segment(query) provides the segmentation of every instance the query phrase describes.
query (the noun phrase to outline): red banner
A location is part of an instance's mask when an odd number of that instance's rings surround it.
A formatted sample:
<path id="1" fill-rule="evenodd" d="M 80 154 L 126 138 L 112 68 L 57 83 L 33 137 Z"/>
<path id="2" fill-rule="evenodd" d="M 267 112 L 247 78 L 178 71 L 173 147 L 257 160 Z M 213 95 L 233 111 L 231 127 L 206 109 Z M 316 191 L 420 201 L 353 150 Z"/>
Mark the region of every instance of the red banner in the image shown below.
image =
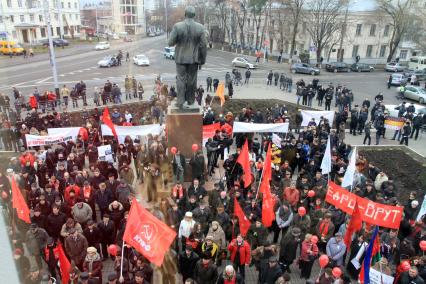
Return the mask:
<path id="1" fill-rule="evenodd" d="M 402 218 L 403 207 L 386 205 L 374 202 L 356 195 L 339 186 L 332 182 L 329 182 L 329 186 L 326 197 L 326 201 L 341 210 L 350 215 L 353 215 L 355 204 L 358 203 L 358 205 L 362 221 L 383 227 L 398 229 Z"/>
<path id="2" fill-rule="evenodd" d="M 220 122 L 208 125 L 203 125 L 203 139 L 213 138 L 216 132 L 216 130 L 220 130 Z"/>

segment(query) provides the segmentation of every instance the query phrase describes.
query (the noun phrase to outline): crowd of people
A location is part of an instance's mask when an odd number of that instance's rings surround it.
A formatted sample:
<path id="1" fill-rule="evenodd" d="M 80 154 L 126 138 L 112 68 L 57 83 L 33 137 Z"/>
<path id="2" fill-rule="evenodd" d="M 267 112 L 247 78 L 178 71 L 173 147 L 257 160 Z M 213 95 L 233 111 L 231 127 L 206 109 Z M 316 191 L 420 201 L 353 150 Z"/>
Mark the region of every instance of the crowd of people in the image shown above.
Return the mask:
<path id="1" fill-rule="evenodd" d="M 308 127 L 300 128 L 301 115 L 291 113 L 285 105 L 276 105 L 266 110 L 243 108 L 240 113 L 215 113 L 210 106 L 212 97 L 204 94 L 202 85 L 197 90 L 197 103 L 206 107 L 202 117 L 204 125 L 220 122 L 220 130 L 188 159 L 178 149 L 171 153 L 164 135 L 148 137 L 144 140 L 127 138 L 121 144 L 112 136 L 101 135 L 101 110 L 82 111 L 84 125 L 72 125 L 69 113 L 32 108 L 23 119 L 20 112 L 2 104 L 2 142 L 7 150 L 22 151 L 19 157 L 11 159 L 5 172 L 0 172 L 0 197 L 11 227 L 10 236 L 21 283 L 40 283 L 53 277 L 59 281 L 61 273 L 69 273 L 70 283 L 157 283 L 153 274 L 161 274 L 162 283 L 174 283 L 178 273 L 185 284 L 234 283 L 288 283 L 301 278 L 321 284 L 346 283 L 357 280 L 360 270 L 351 260 L 356 259 L 361 263 L 373 228 L 366 223 L 347 248 L 343 241 L 350 216 L 325 202 L 328 180 L 340 184 L 347 168 L 352 147 L 345 142 L 346 121 L 350 121 L 350 134 L 370 136 L 370 128 L 375 127 L 380 138 L 384 133 L 384 119 L 386 115 L 381 94 L 371 103 L 366 98 L 361 107 L 352 104 L 353 94 L 344 86 L 321 86 L 316 78 L 310 84 L 298 80 L 296 94 L 302 105 L 311 106 L 315 96 L 320 107 L 325 99 L 325 108 L 330 110 L 333 98 L 337 108 L 335 121 L 320 120 L 311 122 Z M 398 231 L 380 228 L 381 252 L 380 271 L 396 278 L 397 283 L 422 283 L 426 276 L 426 262 L 419 246 L 420 240 L 426 240 L 426 220 L 417 218 L 422 196 L 414 190 L 406 202 L 401 201 L 391 173 L 386 173 L 359 155 L 357 162 L 358 170 L 352 190 L 355 194 L 383 204 L 404 206 L 404 218 Z M 130 206 L 138 197 L 152 204 L 148 210 L 177 232 L 177 237 L 159 268 L 149 263 L 146 258 L 131 247 L 121 247 Z M 116 125 L 133 125 L 164 122 L 165 110 L 175 91 L 157 79 L 152 104 L 142 115 L 113 108 L 111 119 Z M 271 189 L 274 201 L 275 222 L 268 228 L 262 222 L 262 195 L 258 190 L 268 146 L 273 149 Z M 27 148 L 25 134 L 43 135 L 49 127 L 83 126 L 77 139 L 53 146 Z M 291 122 L 291 130 L 271 146 L 272 136 L 232 132 L 234 121 L 261 123 Z M 17 183 L 31 211 L 31 225 L 26 224 L 18 218 L 11 204 L 12 179 Z M 243 170 L 237 159 L 246 140 L 248 144 L 252 178 L 250 184 L 245 183 Z M 404 103 L 397 115 L 405 120 L 405 125 L 424 123 L 424 118 Z M 332 169 L 330 175 L 323 175 L 320 168 L 328 137 L 331 143 Z M 292 77 L 268 76 L 268 83 L 291 93 Z M 57 246 L 62 246 L 73 268 L 66 272 L 58 270 Z M 98 160 L 97 146 L 112 145 L 114 162 Z M 128 76 L 125 82 L 126 97 L 139 96 L 139 86 Z M 327 255 L 331 261 L 318 275 L 311 272 L 321 255 Z M 413 133 L 416 140 L 418 133 L 408 131 L 405 126 L 393 136 L 406 143 Z M 251 224 L 246 233 L 235 213 L 239 207 Z M 207 93 L 217 89 L 220 80 L 207 77 Z M 229 72 L 225 78 L 228 89 L 241 74 L 231 79 Z M 412 266 L 407 270 L 398 269 L 406 259 Z M 191 182 L 184 182 L 187 170 L 191 173 Z M 166 188 L 167 196 L 159 196 L 159 188 Z M 111 271 L 106 271 L 106 260 L 113 263 Z M 82 80 L 75 89 L 86 90 Z M 119 249 L 113 253 L 108 249 L 113 244 Z M 247 271 L 257 271 L 249 280 Z M 119 105 L 121 100 L 111 99 Z M 63 97 L 65 85 L 61 91 Z"/>

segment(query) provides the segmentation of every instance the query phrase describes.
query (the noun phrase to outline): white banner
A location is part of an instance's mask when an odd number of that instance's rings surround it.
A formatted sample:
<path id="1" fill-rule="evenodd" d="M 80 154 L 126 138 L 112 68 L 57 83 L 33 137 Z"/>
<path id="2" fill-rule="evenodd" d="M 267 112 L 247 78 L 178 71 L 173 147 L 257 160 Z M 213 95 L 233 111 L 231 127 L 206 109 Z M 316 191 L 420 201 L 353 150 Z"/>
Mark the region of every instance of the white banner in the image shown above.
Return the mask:
<path id="1" fill-rule="evenodd" d="M 303 120 L 301 126 L 307 126 L 312 119 L 313 118 L 314 118 L 317 125 L 320 121 L 321 117 L 327 118 L 331 126 L 332 125 L 334 120 L 334 116 L 335 112 L 333 111 L 311 111 L 301 110 L 301 113 L 303 117 Z"/>
<path id="2" fill-rule="evenodd" d="M 423 215 L 426 214 L 426 195 L 425 195 L 419 212 L 417 216 L 416 221 L 420 221 Z"/>
<path id="3" fill-rule="evenodd" d="M 394 277 L 387 275 L 383 273 L 380 273 L 380 271 L 378 271 L 372 268 L 370 268 L 370 274 L 369 272 L 370 279 L 370 283 L 373 284 L 393 284 L 394 282 Z"/>
<path id="4" fill-rule="evenodd" d="M 111 145 L 104 145 L 97 147 L 98 151 L 98 156 L 100 161 L 105 161 L 113 163 L 114 162 L 111 147 Z"/>
<path id="5" fill-rule="evenodd" d="M 115 128 L 118 138 L 119 143 L 124 143 L 125 136 L 129 136 L 133 139 L 137 138 L 137 136 L 145 136 L 149 134 L 155 135 L 159 135 L 162 133 L 162 129 L 161 125 L 157 124 L 149 124 L 151 125 L 129 126 L 115 126 Z M 101 125 L 102 135 L 109 136 L 113 136 L 112 130 L 107 126 L 107 125 L 103 124 Z"/>
<path id="6" fill-rule="evenodd" d="M 57 135 L 72 136 L 72 140 L 76 140 L 78 135 L 81 128 L 82 127 L 67 127 L 65 128 L 48 128 L 48 134 L 51 135 Z"/>
<path id="7" fill-rule="evenodd" d="M 272 136 L 272 143 L 276 145 L 277 147 L 281 149 L 281 144 L 282 140 L 281 137 L 280 137 L 277 135 L 273 133 Z"/>
<path id="8" fill-rule="evenodd" d="M 69 136 L 61 135 L 51 135 L 43 136 L 26 134 L 25 137 L 26 137 L 27 147 L 50 145 L 58 144 L 72 140 L 72 136 L 68 135 Z"/>
<path id="9" fill-rule="evenodd" d="M 270 133 L 268 132 L 277 133 L 284 133 L 288 132 L 289 127 L 289 123 L 273 123 L 269 124 L 251 123 L 238 122 L 234 122 L 233 127 L 233 133 L 252 133 L 256 132 L 261 133 Z"/>

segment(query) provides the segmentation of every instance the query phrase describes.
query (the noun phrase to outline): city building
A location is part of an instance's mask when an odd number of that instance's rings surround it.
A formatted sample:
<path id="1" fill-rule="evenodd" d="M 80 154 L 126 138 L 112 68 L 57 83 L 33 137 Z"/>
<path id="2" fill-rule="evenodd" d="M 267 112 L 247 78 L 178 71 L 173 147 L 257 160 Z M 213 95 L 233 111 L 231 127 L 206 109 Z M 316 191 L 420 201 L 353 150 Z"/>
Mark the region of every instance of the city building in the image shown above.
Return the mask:
<path id="1" fill-rule="evenodd" d="M 132 35 L 145 33 L 145 29 L 144 4 L 144 0 L 112 0 L 112 22 L 111 31 L 115 33 L 125 33 Z"/>
<path id="2" fill-rule="evenodd" d="M 44 7 L 44 0 L 0 0 L 0 37 L 5 40 L 11 40 L 26 45 L 35 44 L 42 40 L 47 38 L 47 28 L 46 15 Z M 49 14 L 51 19 L 52 33 L 53 37 L 59 38 L 61 35 L 62 28 L 64 37 L 79 37 L 81 24 L 80 13 L 80 7 L 79 0 L 47 0 L 49 7 Z M 62 22 L 59 16 L 62 15 Z"/>
<path id="3" fill-rule="evenodd" d="M 89 28 L 101 33 L 108 32 L 112 29 L 113 20 L 112 15 L 112 5 L 111 1 L 103 1 L 98 5 L 86 5 L 82 7 L 80 11 L 81 19 L 81 23 L 85 28 Z"/>

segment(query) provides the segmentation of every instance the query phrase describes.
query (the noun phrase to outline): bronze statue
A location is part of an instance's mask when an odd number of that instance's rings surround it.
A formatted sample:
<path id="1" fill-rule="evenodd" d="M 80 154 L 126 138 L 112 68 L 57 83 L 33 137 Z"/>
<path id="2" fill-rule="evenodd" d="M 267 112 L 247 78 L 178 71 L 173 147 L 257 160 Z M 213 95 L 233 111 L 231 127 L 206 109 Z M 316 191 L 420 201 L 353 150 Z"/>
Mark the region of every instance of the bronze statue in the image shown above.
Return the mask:
<path id="1" fill-rule="evenodd" d="M 177 76 L 177 101 L 176 106 L 182 109 L 185 102 L 189 105 L 194 104 L 195 98 L 195 93 L 197 85 L 197 71 L 201 65 L 205 64 L 207 52 L 207 46 L 206 31 L 203 25 L 194 21 L 195 13 L 195 8 L 191 6 L 188 6 L 185 11 L 185 20 L 177 23 L 174 26 L 171 33 L 168 44 L 170 46 L 175 46 L 175 57 Z"/>

